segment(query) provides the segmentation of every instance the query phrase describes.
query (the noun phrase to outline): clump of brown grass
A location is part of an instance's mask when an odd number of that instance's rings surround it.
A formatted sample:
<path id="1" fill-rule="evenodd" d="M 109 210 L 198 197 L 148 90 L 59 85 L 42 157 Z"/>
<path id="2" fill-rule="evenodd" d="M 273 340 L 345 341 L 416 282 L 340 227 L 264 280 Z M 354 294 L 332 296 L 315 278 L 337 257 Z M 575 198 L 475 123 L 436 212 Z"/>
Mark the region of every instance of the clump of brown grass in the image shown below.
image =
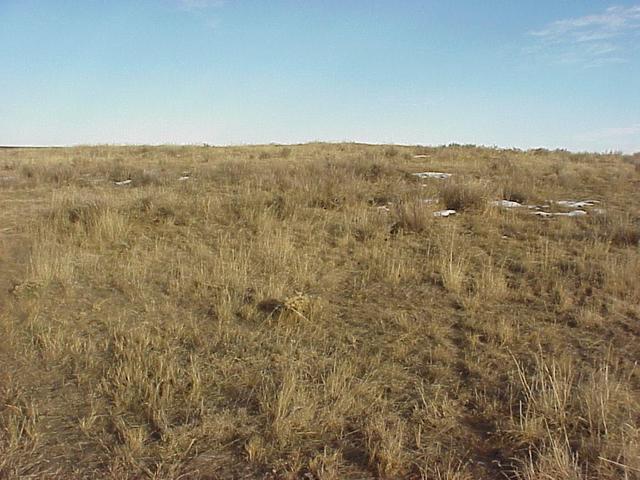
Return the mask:
<path id="1" fill-rule="evenodd" d="M 613 463 L 627 472 L 631 471 L 629 465 L 637 463 L 634 456 L 628 457 L 626 446 L 627 442 L 618 443 L 611 440 L 625 438 L 633 415 L 632 411 L 639 405 L 626 386 L 615 379 L 607 365 L 592 371 L 588 374 L 575 372 L 568 361 L 547 360 L 541 351 L 533 358 L 535 362 L 532 372 L 528 373 L 521 362 L 515 361 L 522 388 L 518 410 L 517 431 L 523 442 L 537 452 L 536 458 L 529 456 L 519 478 L 531 479 L 549 476 L 556 478 L 578 479 L 589 478 L 584 467 L 586 458 L 598 457 L 594 469 L 604 476 L 608 476 Z M 615 461 L 607 462 L 613 454 Z"/>
<path id="2" fill-rule="evenodd" d="M 33 181 L 57 185 L 60 186 L 69 184 L 77 178 L 77 169 L 67 162 L 56 162 L 39 166 L 31 162 L 21 164 L 20 170 L 21 176 Z"/>
<path id="3" fill-rule="evenodd" d="M 403 420 L 399 419 L 388 420 L 381 417 L 376 417 L 366 425 L 365 432 L 367 453 L 371 464 L 382 478 L 389 477 L 394 477 L 402 475 L 406 470 L 407 455 L 405 449 L 405 425 Z"/>
<path id="4" fill-rule="evenodd" d="M 406 233 L 423 233 L 432 228 L 433 222 L 433 213 L 420 201 L 412 201 L 402 203 L 393 207 L 393 217 L 395 220 L 391 228 L 391 233 L 405 232 Z"/>
<path id="5" fill-rule="evenodd" d="M 341 478 L 340 473 L 340 466 L 342 462 L 342 456 L 340 451 L 331 450 L 325 447 L 323 451 L 312 458 L 309 463 L 309 470 L 312 475 L 319 480 L 337 480 Z"/>
<path id="6" fill-rule="evenodd" d="M 517 202 L 521 204 L 525 204 L 531 199 L 531 194 L 522 184 L 518 183 L 511 183 L 511 182 L 503 187 L 503 193 L 502 198 L 506 200 Z"/>
<path id="7" fill-rule="evenodd" d="M 388 158 L 393 158 L 399 155 L 400 151 L 397 147 L 393 146 L 389 146 L 384 149 L 384 156 Z"/>
<path id="8" fill-rule="evenodd" d="M 39 413 L 35 403 L 26 397 L 24 392 L 20 391 L 13 382 L 8 381 L 0 389 L 0 451 L 3 455 L 0 459 L 0 475 L 15 478 L 20 478 L 32 471 L 41 471 L 40 464 L 44 461 L 37 453 L 37 448 L 41 438 L 39 430 Z M 24 460 L 30 458 L 29 462 Z"/>
<path id="9" fill-rule="evenodd" d="M 440 197 L 445 208 L 460 211 L 467 211 L 471 210 L 480 211 L 484 210 L 490 197 L 488 187 L 484 182 L 472 180 L 468 181 L 452 180 L 446 180 L 440 190 Z"/>
<path id="10" fill-rule="evenodd" d="M 615 245 L 624 247 L 625 246 L 636 246 L 640 245 L 640 224 L 624 223 L 616 226 L 611 235 L 612 241 Z"/>

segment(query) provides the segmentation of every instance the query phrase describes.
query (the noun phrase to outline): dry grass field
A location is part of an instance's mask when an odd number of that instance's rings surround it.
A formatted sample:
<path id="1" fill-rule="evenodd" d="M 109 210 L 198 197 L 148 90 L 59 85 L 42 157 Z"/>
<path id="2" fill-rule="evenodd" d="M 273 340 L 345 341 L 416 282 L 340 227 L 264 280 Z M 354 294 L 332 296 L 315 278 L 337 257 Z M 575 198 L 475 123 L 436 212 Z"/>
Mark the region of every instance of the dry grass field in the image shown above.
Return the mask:
<path id="1" fill-rule="evenodd" d="M 338 144 L 312 144 L 295 146 L 224 147 L 94 147 L 0 150 L 0 478 L 311 479 L 639 479 L 640 471 L 640 158 L 620 155 L 571 154 L 563 151 L 524 151 L 455 146 L 437 148 Z M 545 208 L 503 208 L 489 202 L 502 199 Z M 428 171 L 452 173 L 451 178 L 421 178 L 411 174 Z M 455 208 L 456 215 L 436 218 L 434 211 Z M 555 201 L 598 201 L 575 207 Z M 576 216 L 548 215 L 575 210 L 587 212 Z"/>

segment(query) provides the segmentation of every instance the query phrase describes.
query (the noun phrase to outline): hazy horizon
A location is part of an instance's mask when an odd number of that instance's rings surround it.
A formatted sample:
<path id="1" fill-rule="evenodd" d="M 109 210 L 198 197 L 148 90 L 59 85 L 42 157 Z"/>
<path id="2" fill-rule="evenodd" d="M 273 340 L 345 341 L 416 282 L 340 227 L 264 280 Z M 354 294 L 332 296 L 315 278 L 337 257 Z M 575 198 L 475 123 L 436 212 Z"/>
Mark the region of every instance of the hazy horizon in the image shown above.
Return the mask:
<path id="1" fill-rule="evenodd" d="M 527 151 L 541 149 L 551 151 L 566 151 L 572 153 L 617 154 L 631 155 L 640 153 L 640 151 L 606 150 L 575 150 L 559 147 L 546 147 L 542 146 L 522 148 L 517 146 L 510 146 L 475 144 L 464 144 L 456 142 L 452 142 L 445 144 L 409 144 L 354 141 L 350 140 L 334 141 L 313 140 L 306 142 L 285 143 L 281 142 L 212 144 L 205 142 L 183 143 L 109 143 L 49 144 L 0 144 L 0 149 L 23 149 L 70 148 L 93 147 L 159 147 L 210 147 L 214 148 L 278 146 L 285 147 L 302 146 L 312 144 L 350 144 L 376 146 L 387 146 L 425 148 L 445 148 L 454 146 L 506 150 Z"/>

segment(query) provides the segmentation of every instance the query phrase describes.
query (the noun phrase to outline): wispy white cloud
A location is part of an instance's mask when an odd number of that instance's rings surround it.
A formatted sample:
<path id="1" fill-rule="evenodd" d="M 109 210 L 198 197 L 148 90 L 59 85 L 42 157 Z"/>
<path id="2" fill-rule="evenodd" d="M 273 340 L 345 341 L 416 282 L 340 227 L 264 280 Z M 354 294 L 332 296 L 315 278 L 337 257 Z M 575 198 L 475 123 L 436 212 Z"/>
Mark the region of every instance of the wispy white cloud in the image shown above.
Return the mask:
<path id="1" fill-rule="evenodd" d="M 640 5 L 634 6 L 612 6 L 600 13 L 555 21 L 538 30 L 530 31 L 529 35 L 535 40 L 534 44 L 528 48 L 526 52 L 557 63 L 570 64 L 579 64 L 585 66 L 598 66 L 614 63 L 622 63 L 627 61 L 629 49 L 638 43 L 640 36 Z"/>
<path id="2" fill-rule="evenodd" d="M 204 9 L 210 7 L 217 7 L 221 6 L 225 4 L 225 0 L 177 0 L 178 6 L 183 9 L 188 10 L 199 10 Z"/>
<path id="3" fill-rule="evenodd" d="M 201 22 L 208 29 L 212 31 L 217 30 L 220 25 L 221 21 L 219 17 L 220 8 L 228 4 L 230 0 L 171 0 L 172 4 L 177 8 L 186 14 L 191 16 Z"/>

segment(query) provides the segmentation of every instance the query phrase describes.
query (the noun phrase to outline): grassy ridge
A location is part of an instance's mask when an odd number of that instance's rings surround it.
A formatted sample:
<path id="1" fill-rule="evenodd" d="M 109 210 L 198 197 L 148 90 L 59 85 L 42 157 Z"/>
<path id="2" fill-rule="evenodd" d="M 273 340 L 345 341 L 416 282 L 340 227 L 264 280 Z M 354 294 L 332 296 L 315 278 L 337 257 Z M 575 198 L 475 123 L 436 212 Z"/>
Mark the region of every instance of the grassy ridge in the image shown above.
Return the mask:
<path id="1" fill-rule="evenodd" d="M 610 479 L 639 477 L 640 471 L 640 380 L 638 369 L 640 325 L 640 169 L 631 156 L 509 151 L 457 146 L 444 148 L 311 144 L 287 147 L 80 147 L 65 150 L 0 150 L 0 478 L 426 478 Z M 529 204 L 590 199 L 600 202 L 583 217 L 539 218 L 529 210 L 490 207 L 489 201 L 503 198 Z M 427 170 L 454 173 L 450 180 L 420 179 L 410 174 Z M 448 207 L 459 211 L 454 217 L 436 218 L 432 212 Z"/>

